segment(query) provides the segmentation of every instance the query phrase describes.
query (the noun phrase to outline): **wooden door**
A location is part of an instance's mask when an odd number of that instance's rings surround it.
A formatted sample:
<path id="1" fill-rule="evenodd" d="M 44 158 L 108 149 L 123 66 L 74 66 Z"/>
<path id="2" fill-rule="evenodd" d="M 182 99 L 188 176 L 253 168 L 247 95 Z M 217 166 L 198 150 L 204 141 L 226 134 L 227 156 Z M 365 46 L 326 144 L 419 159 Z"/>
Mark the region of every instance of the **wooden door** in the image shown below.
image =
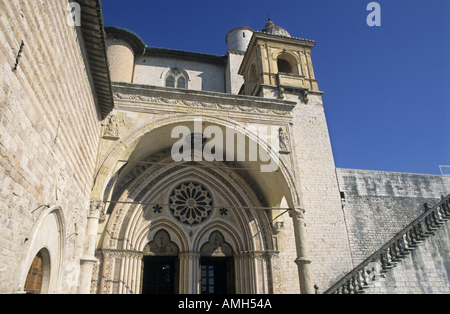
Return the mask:
<path id="1" fill-rule="evenodd" d="M 28 273 L 24 288 L 24 291 L 30 294 L 41 294 L 43 275 L 43 262 L 41 253 L 39 252 L 35 257 Z"/>

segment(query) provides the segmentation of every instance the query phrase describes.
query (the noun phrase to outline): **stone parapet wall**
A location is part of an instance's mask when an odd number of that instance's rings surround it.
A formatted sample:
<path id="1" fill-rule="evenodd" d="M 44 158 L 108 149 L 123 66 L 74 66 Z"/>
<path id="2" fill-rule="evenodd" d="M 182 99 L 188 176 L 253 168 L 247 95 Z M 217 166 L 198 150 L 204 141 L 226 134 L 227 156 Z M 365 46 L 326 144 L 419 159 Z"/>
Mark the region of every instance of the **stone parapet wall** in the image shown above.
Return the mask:
<path id="1" fill-rule="evenodd" d="M 399 262 L 397 266 L 386 273 L 385 278 L 382 277 L 369 288 L 366 292 L 368 294 L 450 294 L 450 231 L 448 220 L 434 235 L 428 238 L 421 244 L 408 256 Z"/>
<path id="2" fill-rule="evenodd" d="M 349 240 L 354 264 L 357 265 L 386 243 L 396 234 L 424 212 L 427 208 L 431 208 L 439 202 L 442 196 L 450 194 L 450 177 L 431 175 L 416 174 L 348 169 L 336 169 L 342 201 L 342 205 L 349 236 Z"/>

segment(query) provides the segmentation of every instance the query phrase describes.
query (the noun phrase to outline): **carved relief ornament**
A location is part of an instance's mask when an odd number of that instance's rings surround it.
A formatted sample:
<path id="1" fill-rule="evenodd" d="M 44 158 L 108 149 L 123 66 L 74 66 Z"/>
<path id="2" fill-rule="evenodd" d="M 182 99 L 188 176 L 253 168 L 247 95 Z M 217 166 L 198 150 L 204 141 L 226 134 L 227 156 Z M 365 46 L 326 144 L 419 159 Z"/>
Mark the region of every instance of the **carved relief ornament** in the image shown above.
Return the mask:
<path id="1" fill-rule="evenodd" d="M 127 94 L 119 93 L 114 93 L 115 99 L 122 100 L 140 101 L 145 102 L 157 104 L 170 104 L 174 105 L 198 108 L 210 109 L 236 111 L 251 113 L 262 114 L 272 114 L 280 116 L 285 116 L 290 115 L 291 108 L 290 107 L 285 110 L 266 108 L 259 107 L 255 104 L 250 105 L 246 105 L 228 104 L 215 102 L 199 101 L 195 100 L 195 101 L 179 99 L 169 99 L 162 97 L 158 97 L 138 95 Z"/>

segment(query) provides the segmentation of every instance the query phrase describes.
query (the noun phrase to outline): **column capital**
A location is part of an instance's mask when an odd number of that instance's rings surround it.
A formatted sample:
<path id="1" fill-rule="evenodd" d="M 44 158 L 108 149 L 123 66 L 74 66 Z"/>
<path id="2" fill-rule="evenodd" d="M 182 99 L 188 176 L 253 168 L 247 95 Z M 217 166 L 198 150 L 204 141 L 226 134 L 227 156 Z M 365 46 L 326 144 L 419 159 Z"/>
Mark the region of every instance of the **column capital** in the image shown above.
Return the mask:
<path id="1" fill-rule="evenodd" d="M 105 207 L 103 202 L 98 200 L 91 200 L 90 203 L 88 218 L 99 219 L 101 219 L 104 214 L 104 207 Z"/>
<path id="2" fill-rule="evenodd" d="M 289 213 L 290 217 L 300 220 L 304 219 L 305 217 L 305 209 L 304 209 L 299 206 L 295 206 L 292 210 L 291 208 Z"/>

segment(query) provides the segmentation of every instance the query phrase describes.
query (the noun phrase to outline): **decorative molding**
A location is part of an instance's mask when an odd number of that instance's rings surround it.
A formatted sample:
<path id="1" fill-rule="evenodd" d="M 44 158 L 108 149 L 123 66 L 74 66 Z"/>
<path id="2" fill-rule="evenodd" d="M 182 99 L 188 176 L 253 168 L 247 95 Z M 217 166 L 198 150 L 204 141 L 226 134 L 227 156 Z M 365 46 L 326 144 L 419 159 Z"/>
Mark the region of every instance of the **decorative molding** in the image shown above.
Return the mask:
<path id="1" fill-rule="evenodd" d="M 286 117 L 291 118 L 291 111 L 295 108 L 296 102 L 274 99 L 269 99 L 237 95 L 199 91 L 188 91 L 168 89 L 163 87 L 159 87 L 127 84 L 125 83 L 114 83 L 114 98 L 120 108 L 129 109 L 139 109 L 140 111 L 151 110 L 173 111 L 178 108 L 183 108 L 187 109 L 192 108 L 206 110 L 221 110 L 230 111 L 238 113 L 246 113 L 260 115 L 268 115 Z"/>
<path id="2" fill-rule="evenodd" d="M 111 258 L 115 259 L 128 258 L 143 258 L 144 254 L 143 252 L 134 251 L 114 250 L 107 250 L 103 249 L 102 251 L 104 256 L 104 258 Z"/>
<path id="3" fill-rule="evenodd" d="M 104 219 L 104 203 L 101 201 L 95 200 L 91 200 L 90 203 L 88 218 L 99 219 L 101 220 Z"/>
<path id="4" fill-rule="evenodd" d="M 172 105 L 181 105 L 186 107 L 208 109 L 218 110 L 237 111 L 249 113 L 274 115 L 281 116 L 286 116 L 290 115 L 290 110 L 281 110 L 257 107 L 257 106 L 232 105 L 230 104 L 218 103 L 199 101 L 193 101 L 187 100 L 173 99 L 173 100 L 161 97 L 150 97 L 139 95 L 134 95 L 118 93 L 114 93 L 114 98 L 117 100 L 127 100 L 151 103 L 155 104 Z M 167 110 L 167 106 L 165 109 Z"/>
<path id="5" fill-rule="evenodd" d="M 143 254 L 147 255 L 158 254 L 178 254 L 179 250 L 178 246 L 173 242 L 171 240 L 171 236 L 166 230 L 162 229 L 154 235 L 154 239 L 150 242 L 144 247 Z"/>
<path id="6" fill-rule="evenodd" d="M 231 247 L 228 243 L 226 243 L 224 238 L 222 234 L 218 231 L 215 231 L 210 235 L 209 242 L 205 243 L 201 248 L 201 252 L 203 256 L 231 256 L 233 251 Z"/>
<path id="7" fill-rule="evenodd" d="M 109 122 L 104 122 L 101 124 L 105 126 L 105 129 L 103 138 L 113 139 L 118 138 L 120 134 L 121 128 L 125 126 L 125 118 L 123 114 L 124 113 L 119 113 L 114 115 L 110 115 L 104 120 Z"/>
<path id="8" fill-rule="evenodd" d="M 261 260 L 278 259 L 279 257 L 279 252 L 277 251 L 253 251 L 249 252 L 238 252 L 233 254 L 233 255 L 236 260 L 245 259 L 257 259 Z"/>
<path id="9" fill-rule="evenodd" d="M 83 36 L 83 41 L 86 51 L 87 60 L 90 66 L 91 82 L 95 93 L 99 111 L 103 120 L 114 108 L 114 100 L 112 94 L 111 81 L 107 55 L 106 33 L 103 24 L 103 17 L 101 7 L 101 2 L 98 0 L 78 0 L 82 10 L 81 19 L 81 32 Z"/>
<path id="10" fill-rule="evenodd" d="M 201 253 L 197 252 L 186 252 L 182 253 L 179 253 L 178 256 L 180 260 L 200 260 L 201 256 Z"/>

